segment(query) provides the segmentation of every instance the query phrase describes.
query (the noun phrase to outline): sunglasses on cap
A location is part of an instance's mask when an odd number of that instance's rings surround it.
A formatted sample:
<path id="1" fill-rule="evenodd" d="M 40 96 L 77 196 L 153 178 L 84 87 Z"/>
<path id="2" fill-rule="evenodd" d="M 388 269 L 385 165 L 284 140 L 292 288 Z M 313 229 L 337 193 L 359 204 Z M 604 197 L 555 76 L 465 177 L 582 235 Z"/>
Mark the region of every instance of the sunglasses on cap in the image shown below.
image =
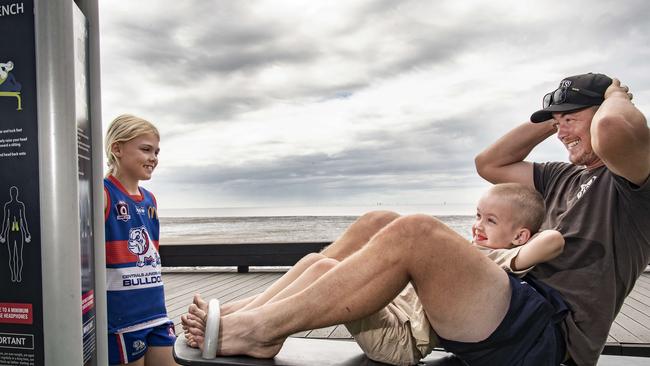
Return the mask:
<path id="1" fill-rule="evenodd" d="M 560 87 L 554 91 L 547 93 L 543 98 L 543 108 L 546 108 L 552 105 L 562 104 L 566 102 L 568 93 L 571 92 L 581 94 L 589 97 L 598 98 L 602 98 L 601 94 L 591 91 L 583 89 L 572 87 Z"/>

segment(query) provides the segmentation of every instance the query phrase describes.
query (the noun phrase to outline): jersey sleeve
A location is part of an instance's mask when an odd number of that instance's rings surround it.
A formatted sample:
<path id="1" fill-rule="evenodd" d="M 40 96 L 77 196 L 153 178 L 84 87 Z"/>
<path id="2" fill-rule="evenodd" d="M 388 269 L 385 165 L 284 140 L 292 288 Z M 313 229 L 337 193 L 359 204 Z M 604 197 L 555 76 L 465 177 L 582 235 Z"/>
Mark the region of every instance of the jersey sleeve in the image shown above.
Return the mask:
<path id="1" fill-rule="evenodd" d="M 149 195 L 151 198 L 155 208 L 157 209 L 157 201 L 155 195 L 150 191 L 142 187 L 139 187 L 143 193 L 143 198 L 143 200 L 145 196 L 144 195 Z"/>
<path id="2" fill-rule="evenodd" d="M 147 192 L 150 194 L 155 207 L 156 207 L 157 210 L 157 201 L 155 195 L 150 191 Z"/>

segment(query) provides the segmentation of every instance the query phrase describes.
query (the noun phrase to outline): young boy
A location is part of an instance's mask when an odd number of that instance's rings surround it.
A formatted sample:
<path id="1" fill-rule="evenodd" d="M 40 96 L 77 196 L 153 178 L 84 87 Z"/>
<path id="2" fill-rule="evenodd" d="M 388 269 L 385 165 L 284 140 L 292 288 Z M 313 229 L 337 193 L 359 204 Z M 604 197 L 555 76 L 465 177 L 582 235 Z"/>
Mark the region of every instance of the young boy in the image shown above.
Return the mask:
<path id="1" fill-rule="evenodd" d="M 543 221 L 545 207 L 539 192 L 520 184 L 509 183 L 494 185 L 481 197 L 477 205 L 476 219 L 472 227 L 472 245 L 505 270 L 522 277 L 535 265 L 554 258 L 563 251 L 564 240 L 560 233 L 554 230 L 546 230 L 535 235 Z M 414 288 L 409 284 L 392 302 L 374 314 L 345 325 L 368 358 L 376 361 L 398 365 L 415 365 L 438 345 L 438 339 L 428 320 Z M 273 302 L 298 292 L 337 265 L 337 261 L 319 254 L 309 254 L 311 262 L 293 282 L 282 288 L 270 289 L 256 298 L 242 302 L 242 308 L 234 309 L 230 306 L 227 313 L 250 310 L 267 302 Z M 188 343 L 192 347 L 202 347 L 208 304 L 196 295 L 188 313 L 182 317 Z"/>

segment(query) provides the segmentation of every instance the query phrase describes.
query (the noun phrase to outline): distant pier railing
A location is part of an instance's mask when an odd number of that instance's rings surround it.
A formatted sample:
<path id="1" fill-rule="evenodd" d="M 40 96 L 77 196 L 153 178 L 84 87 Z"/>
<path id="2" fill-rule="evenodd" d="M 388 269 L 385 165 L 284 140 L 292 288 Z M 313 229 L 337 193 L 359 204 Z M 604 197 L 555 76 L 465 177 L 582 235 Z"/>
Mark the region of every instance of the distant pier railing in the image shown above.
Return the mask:
<path id="1" fill-rule="evenodd" d="M 159 250 L 163 265 L 172 267 L 193 266 L 237 266 L 238 272 L 244 273 L 249 271 L 249 266 L 291 266 L 308 253 L 319 252 L 331 242 L 299 242 L 297 243 L 253 243 L 231 244 L 180 244 L 160 245 Z"/>

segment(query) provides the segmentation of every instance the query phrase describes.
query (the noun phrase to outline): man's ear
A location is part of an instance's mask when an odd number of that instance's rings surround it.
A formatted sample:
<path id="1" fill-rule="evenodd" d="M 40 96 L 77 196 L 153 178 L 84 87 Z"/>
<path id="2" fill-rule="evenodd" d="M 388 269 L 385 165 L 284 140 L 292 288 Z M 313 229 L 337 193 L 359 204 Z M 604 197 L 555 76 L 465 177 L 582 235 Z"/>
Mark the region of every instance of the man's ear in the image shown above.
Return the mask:
<path id="1" fill-rule="evenodd" d="M 513 245 L 516 246 L 522 245 L 526 243 L 531 237 L 531 231 L 527 228 L 522 227 L 517 230 L 515 237 L 512 242 Z"/>

